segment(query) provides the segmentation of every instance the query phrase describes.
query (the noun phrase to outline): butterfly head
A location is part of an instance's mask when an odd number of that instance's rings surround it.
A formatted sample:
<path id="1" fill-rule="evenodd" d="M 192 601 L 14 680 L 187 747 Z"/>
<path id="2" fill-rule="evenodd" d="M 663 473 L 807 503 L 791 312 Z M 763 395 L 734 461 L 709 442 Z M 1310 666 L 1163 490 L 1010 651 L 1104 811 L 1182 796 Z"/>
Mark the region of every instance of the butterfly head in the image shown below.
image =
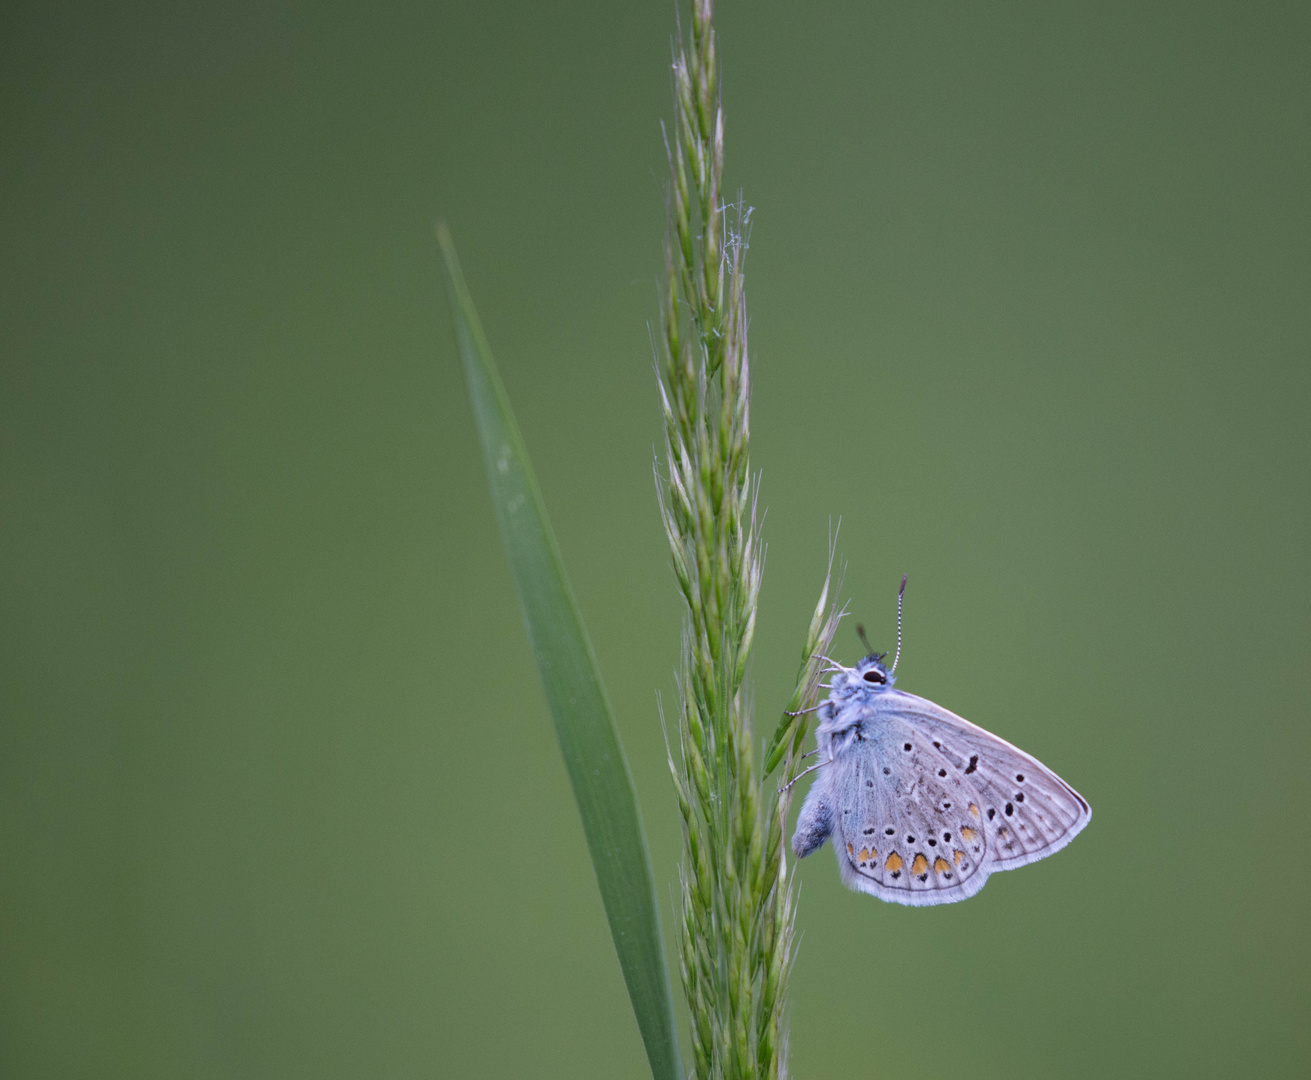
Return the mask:
<path id="1" fill-rule="evenodd" d="M 888 689 L 895 683 L 895 678 L 884 663 L 886 653 L 872 653 L 851 667 L 842 669 L 834 674 L 830 684 L 835 697 L 842 699 L 855 697 Z"/>
<path id="2" fill-rule="evenodd" d="M 856 664 L 852 670 L 851 679 L 865 688 L 876 690 L 892 686 L 896 680 L 884 662 L 887 653 L 872 653 Z"/>

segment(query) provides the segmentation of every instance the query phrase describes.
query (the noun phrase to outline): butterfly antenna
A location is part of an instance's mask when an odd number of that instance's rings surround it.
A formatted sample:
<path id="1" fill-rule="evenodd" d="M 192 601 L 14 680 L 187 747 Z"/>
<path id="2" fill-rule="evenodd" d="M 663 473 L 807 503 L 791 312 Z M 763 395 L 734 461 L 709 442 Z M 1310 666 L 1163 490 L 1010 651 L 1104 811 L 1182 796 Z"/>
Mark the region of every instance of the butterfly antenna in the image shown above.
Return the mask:
<path id="1" fill-rule="evenodd" d="M 907 582 L 907 575 L 903 573 L 903 577 L 899 591 L 898 598 L 897 629 L 897 646 L 893 664 L 888 676 L 894 675 L 898 663 L 902 646 L 902 611 L 904 594 Z"/>
<path id="2" fill-rule="evenodd" d="M 875 651 L 867 638 L 865 629 L 863 624 L 857 624 L 856 629 L 859 638 L 867 651 L 867 655 L 874 655 Z"/>

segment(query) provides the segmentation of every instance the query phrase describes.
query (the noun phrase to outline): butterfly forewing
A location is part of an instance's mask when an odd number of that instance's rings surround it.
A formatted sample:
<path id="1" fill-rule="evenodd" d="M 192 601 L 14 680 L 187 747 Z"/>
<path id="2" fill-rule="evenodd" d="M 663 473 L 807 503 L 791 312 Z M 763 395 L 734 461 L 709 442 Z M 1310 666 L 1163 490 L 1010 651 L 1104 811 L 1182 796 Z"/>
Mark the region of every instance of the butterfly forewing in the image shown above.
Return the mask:
<path id="1" fill-rule="evenodd" d="M 874 711 L 890 727 L 902 723 L 928 743 L 938 763 L 935 771 L 968 783 L 978 798 L 970 807 L 971 816 L 978 821 L 988 840 L 989 869 L 1011 869 L 1043 858 L 1065 846 L 1090 820 L 1090 808 L 1078 793 L 1037 760 L 998 737 L 927 700 L 901 691 L 890 691 L 878 697 Z"/>

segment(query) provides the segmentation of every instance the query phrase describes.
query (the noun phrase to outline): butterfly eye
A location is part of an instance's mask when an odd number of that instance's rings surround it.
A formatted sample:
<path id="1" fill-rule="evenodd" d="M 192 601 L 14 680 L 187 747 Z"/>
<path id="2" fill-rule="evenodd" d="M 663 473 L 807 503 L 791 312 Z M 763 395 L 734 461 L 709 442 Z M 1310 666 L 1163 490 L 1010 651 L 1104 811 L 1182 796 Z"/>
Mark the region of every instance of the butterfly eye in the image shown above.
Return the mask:
<path id="1" fill-rule="evenodd" d="M 885 676 L 878 669 L 872 669 L 865 672 L 863 676 L 864 680 L 870 683 L 881 684 L 886 682 Z"/>

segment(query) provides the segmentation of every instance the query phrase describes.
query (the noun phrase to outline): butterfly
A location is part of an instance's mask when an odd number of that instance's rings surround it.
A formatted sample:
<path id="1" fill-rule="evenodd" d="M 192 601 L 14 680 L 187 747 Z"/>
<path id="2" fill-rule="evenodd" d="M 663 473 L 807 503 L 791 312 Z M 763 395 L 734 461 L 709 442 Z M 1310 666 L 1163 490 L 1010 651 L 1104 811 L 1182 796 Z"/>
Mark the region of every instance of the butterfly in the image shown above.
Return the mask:
<path id="1" fill-rule="evenodd" d="M 977 894 L 992 872 L 1013 869 L 1044 858 L 1066 846 L 1090 821 L 1090 805 L 1054 772 L 1011 744 L 930 701 L 894 688 L 894 673 L 900 653 L 900 603 L 898 599 L 898 653 L 890 670 L 882 663 L 886 655 L 872 652 L 850 668 L 833 662 L 829 697 L 817 707 L 817 752 L 825 759 L 812 769 L 819 773 L 802 806 L 791 844 L 800 859 L 832 839 L 842 879 L 847 886 L 887 901 L 916 907 L 956 902 Z"/>

